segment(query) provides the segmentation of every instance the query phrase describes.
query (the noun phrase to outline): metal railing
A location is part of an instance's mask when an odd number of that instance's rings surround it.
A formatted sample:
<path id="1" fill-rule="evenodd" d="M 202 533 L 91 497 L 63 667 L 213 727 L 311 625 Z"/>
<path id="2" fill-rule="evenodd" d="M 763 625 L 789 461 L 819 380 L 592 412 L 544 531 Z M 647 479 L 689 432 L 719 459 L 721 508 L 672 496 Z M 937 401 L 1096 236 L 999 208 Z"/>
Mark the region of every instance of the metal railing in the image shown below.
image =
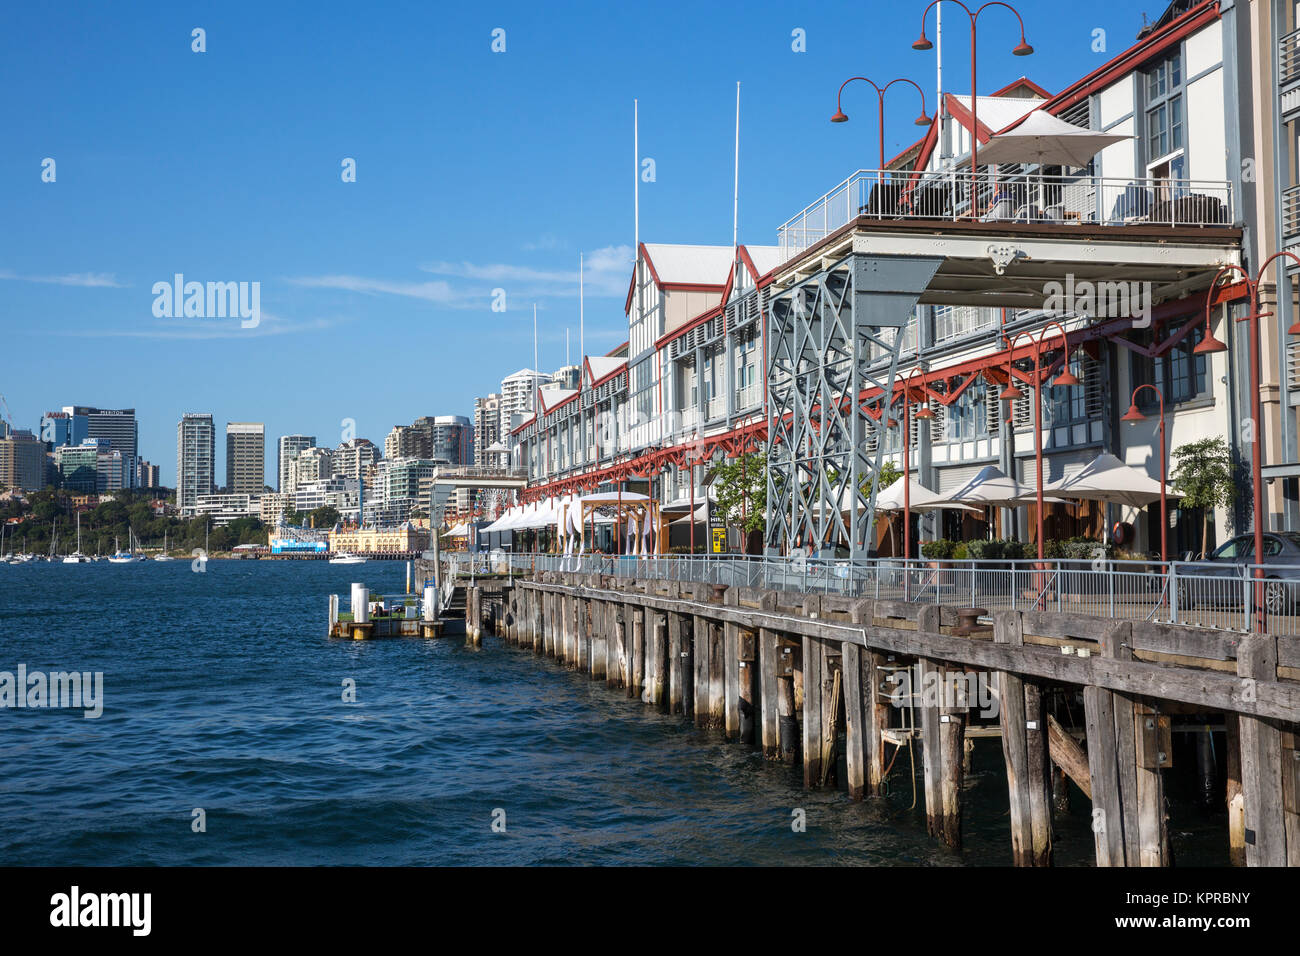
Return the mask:
<path id="1" fill-rule="evenodd" d="M 977 170 L 975 218 L 982 222 L 1038 223 L 1064 225 L 1116 226 L 1137 224 L 1171 226 L 1228 226 L 1235 221 L 1230 181 L 1179 179 L 1162 177 L 1105 177 L 1087 174 L 1046 176 L 1035 173 L 999 173 L 995 167 Z M 778 246 L 786 260 L 861 216 L 883 220 L 970 220 L 970 169 L 957 169 L 916 173 L 860 169 L 778 228 Z"/>
<path id="2" fill-rule="evenodd" d="M 516 572 L 555 571 L 769 589 L 981 608 L 991 612 L 1004 609 L 1054 611 L 1133 621 L 1147 621 L 1240 631 L 1253 630 L 1255 566 L 1223 562 L 1124 561 L 1107 559 L 1001 560 L 856 559 L 667 555 L 640 557 L 630 555 L 501 553 L 491 560 Z M 1264 609 L 1270 634 L 1300 635 L 1300 566 L 1269 565 L 1264 565 Z"/>
<path id="3" fill-rule="evenodd" d="M 1284 86 L 1290 82 L 1300 77 L 1300 30 L 1295 30 L 1281 37 L 1278 42 L 1279 71 L 1278 82 L 1280 86 Z"/>
<path id="4" fill-rule="evenodd" d="M 1001 328 L 1001 317 L 998 309 L 974 306 L 939 306 L 934 311 L 934 345 L 940 345 L 976 334 Z"/>

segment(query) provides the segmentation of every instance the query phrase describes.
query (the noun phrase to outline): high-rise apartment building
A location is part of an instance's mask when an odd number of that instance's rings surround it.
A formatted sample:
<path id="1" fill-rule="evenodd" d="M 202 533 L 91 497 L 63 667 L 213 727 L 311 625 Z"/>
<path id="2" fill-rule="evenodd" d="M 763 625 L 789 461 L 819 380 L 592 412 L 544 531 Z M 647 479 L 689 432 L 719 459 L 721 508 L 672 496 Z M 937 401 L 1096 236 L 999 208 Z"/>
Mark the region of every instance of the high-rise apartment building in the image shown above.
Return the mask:
<path id="1" fill-rule="evenodd" d="M 314 436 L 297 435 L 288 435 L 279 437 L 277 455 L 277 492 L 291 495 L 293 491 L 293 475 L 292 464 L 297 455 L 303 450 L 316 446 L 316 440 Z"/>
<path id="2" fill-rule="evenodd" d="M 44 443 L 29 430 L 13 430 L 0 439 L 0 485 L 7 489 L 15 489 L 32 491 L 44 488 L 46 484 L 46 455 Z"/>
<path id="3" fill-rule="evenodd" d="M 183 515 L 193 515 L 199 496 L 212 494 L 214 490 L 215 434 L 212 414 L 185 413 L 177 427 L 177 471 L 176 504 Z"/>
<path id="4" fill-rule="evenodd" d="M 349 479 L 363 479 L 368 468 L 381 459 L 380 450 L 367 438 L 354 438 L 341 443 L 334 453 L 334 474 Z"/>
<path id="5" fill-rule="evenodd" d="M 522 369 L 502 380 L 500 396 L 500 433 L 503 438 L 509 436 L 516 422 L 516 415 L 521 420 L 536 410 L 536 392 L 541 386 L 552 383 L 552 377 L 531 369 Z"/>
<path id="6" fill-rule="evenodd" d="M 261 495 L 265 486 L 265 431 L 263 423 L 237 422 L 228 422 L 226 428 L 226 494 Z"/>
<path id="7" fill-rule="evenodd" d="M 501 421 L 501 395 L 497 392 L 484 397 L 476 398 L 474 410 L 474 464 L 480 466 L 500 466 L 502 455 L 489 455 L 487 449 L 502 440 Z"/>

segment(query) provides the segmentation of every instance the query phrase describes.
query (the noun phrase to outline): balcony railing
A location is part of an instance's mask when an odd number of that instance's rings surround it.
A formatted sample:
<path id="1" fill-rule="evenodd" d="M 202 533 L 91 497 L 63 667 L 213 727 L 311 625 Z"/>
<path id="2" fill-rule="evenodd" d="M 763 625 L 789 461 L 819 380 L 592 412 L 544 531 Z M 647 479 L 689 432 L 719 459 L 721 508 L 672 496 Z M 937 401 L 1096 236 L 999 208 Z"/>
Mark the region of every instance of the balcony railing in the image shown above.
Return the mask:
<path id="1" fill-rule="evenodd" d="M 937 346 L 965 338 L 978 333 L 998 329 L 1000 325 L 1000 315 L 998 309 L 970 306 L 936 307 L 934 322 L 934 341 Z"/>
<path id="2" fill-rule="evenodd" d="M 1033 173 L 1002 174 L 995 169 L 979 169 L 976 178 L 976 217 L 977 221 L 1088 226 L 1156 225 L 1167 226 L 1228 226 L 1234 221 L 1231 182 L 1154 177 L 1106 177 L 1083 174 L 1043 176 Z M 882 220 L 970 221 L 970 170 L 959 169 L 915 174 L 861 169 L 778 228 L 778 241 L 783 257 L 788 259 L 861 216 Z"/>
<path id="3" fill-rule="evenodd" d="M 1284 238 L 1291 239 L 1300 235 L 1300 184 L 1286 189 L 1282 195 L 1282 209 L 1283 231 Z"/>
<path id="4" fill-rule="evenodd" d="M 1278 46 L 1279 68 L 1279 75 L 1278 80 L 1279 86 L 1284 86 L 1293 81 L 1300 78 L 1300 29 L 1289 33 L 1280 38 Z"/>
<path id="5" fill-rule="evenodd" d="M 762 398 L 762 388 L 757 382 L 744 386 L 735 392 L 735 408 L 737 412 L 746 411 L 761 404 Z"/>

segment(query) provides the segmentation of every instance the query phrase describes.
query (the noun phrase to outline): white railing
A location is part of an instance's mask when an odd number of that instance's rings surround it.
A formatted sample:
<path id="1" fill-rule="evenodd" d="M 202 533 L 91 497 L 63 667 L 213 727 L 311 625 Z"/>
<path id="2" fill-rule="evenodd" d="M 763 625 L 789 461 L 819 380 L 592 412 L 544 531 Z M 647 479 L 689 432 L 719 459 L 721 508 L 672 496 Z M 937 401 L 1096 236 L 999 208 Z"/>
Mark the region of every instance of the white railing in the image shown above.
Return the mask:
<path id="1" fill-rule="evenodd" d="M 1227 181 L 1139 177 L 1105 177 L 1085 174 L 1043 176 L 1036 173 L 1003 174 L 994 168 L 978 170 L 974 180 L 977 221 L 1092 226 L 1152 225 L 1171 226 L 1225 226 L 1234 223 L 1231 183 Z M 882 220 L 971 220 L 971 176 L 969 168 L 932 172 L 859 170 L 779 227 L 777 241 L 786 260 L 861 216 Z"/>
<path id="2" fill-rule="evenodd" d="M 759 406 L 762 401 L 762 388 L 757 382 L 738 389 L 735 394 L 735 408 L 737 412 L 744 411 Z"/>
<path id="3" fill-rule="evenodd" d="M 1108 559 L 1010 560 L 794 559 L 784 557 L 660 555 L 653 557 L 516 553 L 506 559 L 517 572 L 560 571 L 798 591 L 979 608 L 991 612 L 1002 609 L 1054 611 L 1133 621 L 1149 621 L 1239 631 L 1255 630 L 1254 567 L 1224 562 L 1121 561 Z M 1300 566 L 1264 565 L 1265 580 L 1259 583 L 1268 633 L 1300 636 Z"/>
<path id="4" fill-rule="evenodd" d="M 1279 85 L 1285 85 L 1300 76 L 1300 29 L 1289 33 L 1280 38 L 1278 45 L 1279 63 L 1279 71 L 1278 81 Z"/>
<path id="5" fill-rule="evenodd" d="M 982 332 L 1000 329 L 1000 315 L 997 309 L 972 306 L 941 306 L 935 308 L 934 319 L 934 344 L 939 345 L 958 340 Z"/>

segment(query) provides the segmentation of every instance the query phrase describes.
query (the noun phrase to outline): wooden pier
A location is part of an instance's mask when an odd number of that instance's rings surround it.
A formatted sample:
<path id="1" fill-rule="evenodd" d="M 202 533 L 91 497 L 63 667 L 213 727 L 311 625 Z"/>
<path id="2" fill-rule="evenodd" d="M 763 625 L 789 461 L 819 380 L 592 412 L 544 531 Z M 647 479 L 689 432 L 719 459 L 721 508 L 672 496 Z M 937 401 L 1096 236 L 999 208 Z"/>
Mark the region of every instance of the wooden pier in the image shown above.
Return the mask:
<path id="1" fill-rule="evenodd" d="M 1236 865 L 1300 865 L 1300 639 L 1049 613 L 998 611 L 988 627 L 981 612 L 922 604 L 549 572 L 508 582 L 467 588 L 467 636 L 486 625 L 508 643 L 549 656 L 649 705 L 759 749 L 769 759 L 801 764 L 805 787 L 840 786 L 853 801 L 883 793 L 892 759 L 904 748 L 920 747 L 925 812 L 930 835 L 950 847 L 962 846 L 963 777 L 976 739 L 999 737 L 1009 791 L 1010 844 L 1017 866 L 1052 865 L 1054 809 L 1065 799 L 1067 776 L 1090 801 L 1096 863 L 1101 866 L 1168 866 L 1171 862 L 1164 780 L 1172 762 L 1171 719 L 1193 715 L 1203 727 L 1212 720 L 1228 731 L 1227 775 L 1219 790 L 1228 806 L 1225 842 Z"/>

